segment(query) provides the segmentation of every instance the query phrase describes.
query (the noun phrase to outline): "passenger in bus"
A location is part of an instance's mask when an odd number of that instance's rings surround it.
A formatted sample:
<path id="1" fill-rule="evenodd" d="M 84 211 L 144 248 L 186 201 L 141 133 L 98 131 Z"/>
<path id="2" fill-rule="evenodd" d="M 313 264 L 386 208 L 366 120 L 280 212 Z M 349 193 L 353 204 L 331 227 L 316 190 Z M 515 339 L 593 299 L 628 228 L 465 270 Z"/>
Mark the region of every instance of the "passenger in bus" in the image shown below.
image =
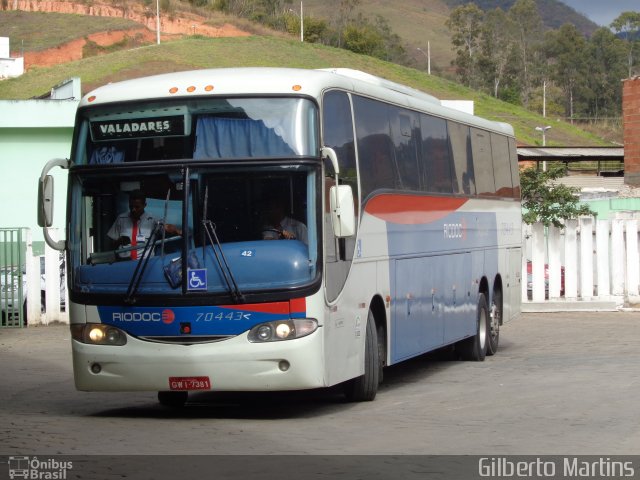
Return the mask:
<path id="1" fill-rule="evenodd" d="M 262 237 L 264 240 L 285 239 L 296 239 L 301 241 L 306 244 L 308 243 L 307 228 L 305 224 L 297 220 L 286 215 L 285 201 L 277 196 L 269 198 L 266 202 L 266 210 L 265 221 L 262 230 Z"/>
<path id="2" fill-rule="evenodd" d="M 117 218 L 107 233 L 114 249 L 127 246 L 135 247 L 140 244 L 140 248 L 118 253 L 120 259 L 131 259 L 136 260 L 141 256 L 144 245 L 149 238 L 158 220 L 154 216 L 149 213 L 145 212 L 146 202 L 146 195 L 140 190 L 135 190 L 129 193 L 129 211 L 121 213 Z M 181 235 L 182 233 L 180 229 L 174 225 L 165 223 L 164 228 L 167 233 L 171 235 Z"/>

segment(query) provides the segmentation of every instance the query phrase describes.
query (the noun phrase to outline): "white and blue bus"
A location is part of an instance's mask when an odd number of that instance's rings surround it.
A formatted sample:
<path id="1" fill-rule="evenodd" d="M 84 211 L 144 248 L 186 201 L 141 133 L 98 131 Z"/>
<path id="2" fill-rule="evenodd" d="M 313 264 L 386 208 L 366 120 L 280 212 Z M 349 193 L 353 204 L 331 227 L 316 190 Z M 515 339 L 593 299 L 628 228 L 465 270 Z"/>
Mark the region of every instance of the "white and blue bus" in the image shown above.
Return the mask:
<path id="1" fill-rule="evenodd" d="M 190 391 L 252 391 L 308 389 L 342 384 L 349 400 L 373 400 L 385 367 L 451 344 L 462 358 L 479 361 L 497 352 L 500 326 L 520 312 L 521 230 L 520 188 L 513 128 L 441 106 L 439 100 L 416 90 L 357 71 L 345 69 L 315 70 L 267 68 L 236 68 L 173 73 L 104 85 L 85 96 L 79 105 L 70 158 L 49 161 L 41 176 L 39 221 L 50 246 L 67 250 L 73 360 L 76 388 L 85 391 L 157 391 L 161 404 L 183 405 Z M 48 172 L 56 165 L 69 170 L 66 240 L 54 242 L 47 229 L 52 223 L 52 182 Z M 114 246 L 112 229 L 118 215 L 126 217 L 131 192 L 143 193 L 152 228 Z M 288 221 L 304 227 L 304 235 L 287 235 L 278 227 L 268 226 L 269 206 L 277 197 Z"/>

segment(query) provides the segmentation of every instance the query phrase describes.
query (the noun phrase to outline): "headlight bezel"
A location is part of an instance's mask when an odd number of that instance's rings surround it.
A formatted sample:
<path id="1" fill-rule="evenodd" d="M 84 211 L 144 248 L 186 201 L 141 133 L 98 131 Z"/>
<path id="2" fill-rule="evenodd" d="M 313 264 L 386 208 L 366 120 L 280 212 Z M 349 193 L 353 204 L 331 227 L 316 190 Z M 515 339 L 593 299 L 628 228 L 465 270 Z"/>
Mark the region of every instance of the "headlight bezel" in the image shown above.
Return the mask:
<path id="1" fill-rule="evenodd" d="M 83 344 L 113 346 L 122 346 L 127 344 L 127 336 L 124 331 L 116 327 L 110 325 L 98 323 L 89 323 L 85 324 L 71 324 L 71 334 L 73 339 Z"/>
<path id="2" fill-rule="evenodd" d="M 250 343 L 268 343 L 292 340 L 302 338 L 312 334 L 319 328 L 318 321 L 312 318 L 295 318 L 293 319 L 284 319 L 261 323 L 254 326 L 249 330 L 247 338 Z"/>

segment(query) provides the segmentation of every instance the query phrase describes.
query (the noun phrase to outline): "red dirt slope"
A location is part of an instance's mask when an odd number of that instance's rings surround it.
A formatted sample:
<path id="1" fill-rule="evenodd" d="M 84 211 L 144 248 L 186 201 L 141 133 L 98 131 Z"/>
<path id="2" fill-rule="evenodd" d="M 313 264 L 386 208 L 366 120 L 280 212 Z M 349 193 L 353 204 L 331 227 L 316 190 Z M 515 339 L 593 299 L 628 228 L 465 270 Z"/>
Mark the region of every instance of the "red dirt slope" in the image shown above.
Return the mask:
<path id="1" fill-rule="evenodd" d="M 78 39 L 57 47 L 43 51 L 25 53 L 25 69 L 34 66 L 49 66 L 81 59 L 83 55 L 83 49 L 88 40 L 102 47 L 107 47 L 128 38 L 144 44 L 151 43 L 156 40 L 156 19 L 155 12 L 138 4 L 128 6 L 124 8 L 95 2 L 90 5 L 64 1 L 10 0 L 0 3 L 0 9 L 7 10 L 18 10 L 32 12 L 50 12 L 126 18 L 141 24 L 141 28 L 132 30 L 103 32 L 90 35 L 86 38 Z M 230 24 L 225 24 L 220 27 L 215 27 L 205 24 L 206 18 L 189 13 L 174 13 L 170 18 L 161 16 L 161 30 L 162 39 L 166 40 L 172 36 L 191 35 L 195 34 L 212 37 L 250 36 L 250 33 L 241 30 Z"/>

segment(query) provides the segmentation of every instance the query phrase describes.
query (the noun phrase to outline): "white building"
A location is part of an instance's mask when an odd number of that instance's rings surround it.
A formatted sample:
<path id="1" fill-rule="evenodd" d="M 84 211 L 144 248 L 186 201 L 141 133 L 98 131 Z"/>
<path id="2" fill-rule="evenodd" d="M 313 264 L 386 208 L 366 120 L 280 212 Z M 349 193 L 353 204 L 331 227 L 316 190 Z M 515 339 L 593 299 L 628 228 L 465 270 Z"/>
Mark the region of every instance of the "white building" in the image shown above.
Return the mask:
<path id="1" fill-rule="evenodd" d="M 12 58 L 10 54 L 10 39 L 7 37 L 0 37 L 0 79 L 16 77 L 21 76 L 24 72 L 24 58 L 22 57 Z"/>

